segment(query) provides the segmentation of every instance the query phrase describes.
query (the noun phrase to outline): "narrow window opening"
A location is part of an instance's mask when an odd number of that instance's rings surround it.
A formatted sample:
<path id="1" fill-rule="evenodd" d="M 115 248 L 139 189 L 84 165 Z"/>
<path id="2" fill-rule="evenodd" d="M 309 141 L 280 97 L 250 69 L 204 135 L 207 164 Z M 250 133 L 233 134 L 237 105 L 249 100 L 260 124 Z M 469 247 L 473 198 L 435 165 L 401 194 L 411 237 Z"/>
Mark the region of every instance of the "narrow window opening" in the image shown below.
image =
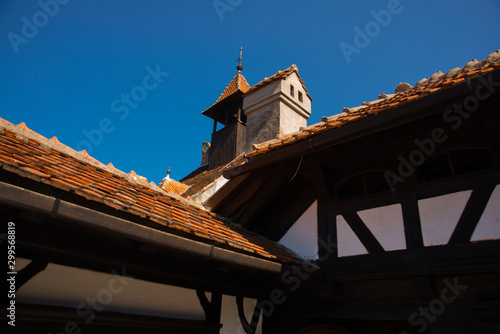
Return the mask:
<path id="1" fill-rule="evenodd" d="M 290 94 L 293 98 L 294 96 L 294 86 L 292 85 L 290 85 Z"/>
<path id="2" fill-rule="evenodd" d="M 299 91 L 298 94 L 298 100 L 301 102 L 303 102 L 303 95 L 301 91 Z"/>

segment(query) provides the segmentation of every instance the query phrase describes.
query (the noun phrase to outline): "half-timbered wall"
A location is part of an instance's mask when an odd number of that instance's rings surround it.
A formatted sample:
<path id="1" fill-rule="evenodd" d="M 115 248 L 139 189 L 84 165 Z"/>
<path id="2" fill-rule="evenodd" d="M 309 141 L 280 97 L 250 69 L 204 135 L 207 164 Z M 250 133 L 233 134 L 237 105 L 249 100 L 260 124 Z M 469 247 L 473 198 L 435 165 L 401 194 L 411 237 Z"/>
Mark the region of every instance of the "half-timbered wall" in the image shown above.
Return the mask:
<path id="1" fill-rule="evenodd" d="M 424 246 L 444 245 L 448 243 L 452 234 L 455 230 L 466 205 L 470 198 L 472 189 L 424 199 L 418 200 L 418 208 L 421 224 L 421 228 Z M 406 249 L 405 234 L 401 204 L 394 204 L 383 206 L 355 212 L 385 251 L 399 250 Z M 305 258 L 312 259 L 318 259 L 317 224 L 317 200 L 293 225 L 279 242 Z M 489 200 L 485 210 L 472 236 L 471 241 L 490 240 L 500 239 L 500 209 L 498 205 L 500 201 L 500 185 L 497 185 Z M 367 250 L 351 226 L 343 215 L 338 215 L 336 223 L 338 253 L 338 257 L 368 254 Z"/>

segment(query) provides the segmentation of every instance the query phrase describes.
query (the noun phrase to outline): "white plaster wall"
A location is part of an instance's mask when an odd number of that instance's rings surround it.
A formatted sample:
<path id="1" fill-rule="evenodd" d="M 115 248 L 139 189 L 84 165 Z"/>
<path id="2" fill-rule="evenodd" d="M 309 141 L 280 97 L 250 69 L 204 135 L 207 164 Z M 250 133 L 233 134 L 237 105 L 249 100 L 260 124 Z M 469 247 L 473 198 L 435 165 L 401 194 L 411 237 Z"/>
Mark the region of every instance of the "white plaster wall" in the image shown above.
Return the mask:
<path id="1" fill-rule="evenodd" d="M 338 214 L 337 219 L 337 233 L 338 255 L 340 257 L 351 256 L 356 255 L 367 254 L 368 252 L 354 232 L 342 216 Z"/>
<path id="2" fill-rule="evenodd" d="M 305 90 L 302 85 L 296 73 L 290 74 L 286 79 L 281 81 L 281 89 L 285 95 L 289 97 L 297 103 L 300 107 L 306 109 L 310 115 L 311 109 L 311 101 L 307 95 Z M 293 98 L 290 94 L 290 84 L 294 86 L 295 93 Z M 298 91 L 302 92 L 303 98 L 303 103 L 298 100 Z"/>
<path id="3" fill-rule="evenodd" d="M 287 232 L 279 242 L 286 247 L 292 250 L 304 258 L 309 259 L 318 259 L 318 242 L 317 219 L 317 201 L 315 201 L 302 215 Z"/>
<path id="4" fill-rule="evenodd" d="M 76 312 L 79 304 L 87 302 L 87 298 L 100 299 L 107 303 L 102 311 L 114 311 L 135 314 L 170 317 L 195 320 L 205 320 L 205 315 L 194 290 L 154 283 L 126 277 L 120 279 L 111 274 L 64 266 L 50 263 L 45 270 L 39 273 L 19 289 L 16 294 L 16 301 L 39 304 L 74 307 Z M 19 270 L 30 261 L 18 258 L 15 262 L 19 264 L 15 270 Z M 122 268 L 117 266 L 116 271 L 122 274 Z M 90 315 L 82 315 L 82 319 L 87 319 Z M 86 307 L 80 307 L 80 310 L 86 310 Z"/>
<path id="5" fill-rule="evenodd" d="M 388 206 L 380 207 L 367 210 L 359 211 L 358 214 L 368 228 L 386 251 L 406 249 L 406 244 L 401 204 L 396 204 Z"/>
<path id="6" fill-rule="evenodd" d="M 280 105 L 280 123 L 279 128 L 280 134 L 288 134 L 294 132 L 299 131 L 300 127 L 307 127 L 307 121 L 308 115 L 305 119 L 304 115 L 300 115 L 297 111 L 293 109 L 285 102 L 281 101 L 279 107 Z"/>
<path id="7" fill-rule="evenodd" d="M 221 176 L 198 193 L 192 196 L 193 200 L 197 201 L 199 203 L 203 204 L 216 192 L 224 185 L 228 182 L 228 179 L 227 179 L 222 176 Z"/>
<path id="8" fill-rule="evenodd" d="M 223 295 L 222 303 L 221 322 L 223 326 L 220 331 L 221 334 L 245 334 L 245 332 L 239 318 L 236 301 L 236 297 L 232 296 Z M 257 300 L 245 298 L 244 301 L 244 309 L 247 321 L 250 322 L 252 315 L 254 311 Z M 256 334 L 262 334 L 262 314 L 261 314 L 256 332 Z"/>
<path id="9" fill-rule="evenodd" d="M 497 185 L 493 193 L 492 194 L 483 214 L 472 236 L 471 240 L 474 241 L 496 239 L 500 239 L 500 185 Z"/>
<path id="10" fill-rule="evenodd" d="M 255 109 L 256 105 L 260 104 L 267 99 L 272 96 L 279 93 L 281 89 L 280 80 L 276 80 L 245 96 L 243 102 L 243 108 L 247 116 Z"/>
<path id="11" fill-rule="evenodd" d="M 426 246 L 441 245 L 447 244 L 458 222 L 472 191 L 469 190 L 421 200 L 418 201 L 419 212 L 420 216 L 424 245 Z"/>

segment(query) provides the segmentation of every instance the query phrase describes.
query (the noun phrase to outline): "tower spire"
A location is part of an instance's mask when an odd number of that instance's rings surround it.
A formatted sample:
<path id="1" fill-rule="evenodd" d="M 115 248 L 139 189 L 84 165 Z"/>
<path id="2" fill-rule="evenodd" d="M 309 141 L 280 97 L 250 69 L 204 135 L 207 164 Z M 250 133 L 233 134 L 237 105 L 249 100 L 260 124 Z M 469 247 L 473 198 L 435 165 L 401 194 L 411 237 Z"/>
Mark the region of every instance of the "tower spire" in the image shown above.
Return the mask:
<path id="1" fill-rule="evenodd" d="M 243 51 L 241 46 L 240 51 L 240 57 L 236 60 L 240 63 L 239 64 L 237 67 L 238 72 L 241 72 L 243 70 L 242 61 Z"/>

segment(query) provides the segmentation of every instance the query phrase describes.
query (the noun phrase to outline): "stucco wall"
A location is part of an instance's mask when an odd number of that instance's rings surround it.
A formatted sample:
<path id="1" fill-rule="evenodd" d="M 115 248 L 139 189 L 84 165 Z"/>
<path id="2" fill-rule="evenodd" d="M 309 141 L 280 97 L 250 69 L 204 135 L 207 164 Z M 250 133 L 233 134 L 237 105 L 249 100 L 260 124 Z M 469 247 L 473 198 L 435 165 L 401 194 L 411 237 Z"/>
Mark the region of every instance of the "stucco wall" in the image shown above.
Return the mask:
<path id="1" fill-rule="evenodd" d="M 253 151 L 252 145 L 261 143 L 276 138 L 276 134 L 288 134 L 299 130 L 299 128 L 307 126 L 307 119 L 311 112 L 311 101 L 306 94 L 304 89 L 301 84 L 296 73 L 292 73 L 287 78 L 274 81 L 264 86 L 244 97 L 243 104 L 243 109 L 247 118 L 246 152 Z M 290 93 L 290 85 L 294 85 L 294 97 Z M 298 98 L 301 91 L 303 99 L 301 103 Z"/>
<path id="2" fill-rule="evenodd" d="M 16 302 L 21 302 L 69 307 L 74 308 L 77 315 L 81 315 L 84 320 L 89 318 L 93 308 L 89 303 L 89 299 L 94 300 L 103 311 L 113 311 L 153 316 L 159 316 L 197 320 L 205 320 L 205 315 L 197 296 L 195 290 L 149 282 L 128 277 L 122 277 L 121 274 L 127 274 L 126 268 L 116 267 L 117 276 L 110 274 L 49 263 L 46 269 L 35 276 L 18 290 L 16 294 Z M 30 262 L 25 259 L 16 259 L 16 271 L 21 269 Z"/>
<path id="3" fill-rule="evenodd" d="M 497 185 L 494 191 L 476 228 L 472 236 L 471 240 L 474 241 L 494 239 L 500 239 L 500 185 Z"/>
<path id="4" fill-rule="evenodd" d="M 422 229 L 423 238 L 425 246 L 440 245 L 447 244 L 455 228 L 472 191 L 469 190 L 421 200 L 418 203 Z"/>
<path id="5" fill-rule="evenodd" d="M 402 209 L 400 204 L 390 205 L 357 212 L 360 218 L 361 218 L 372 233 L 386 251 L 406 249 L 406 243 L 405 239 L 403 218 L 402 213 Z"/>

